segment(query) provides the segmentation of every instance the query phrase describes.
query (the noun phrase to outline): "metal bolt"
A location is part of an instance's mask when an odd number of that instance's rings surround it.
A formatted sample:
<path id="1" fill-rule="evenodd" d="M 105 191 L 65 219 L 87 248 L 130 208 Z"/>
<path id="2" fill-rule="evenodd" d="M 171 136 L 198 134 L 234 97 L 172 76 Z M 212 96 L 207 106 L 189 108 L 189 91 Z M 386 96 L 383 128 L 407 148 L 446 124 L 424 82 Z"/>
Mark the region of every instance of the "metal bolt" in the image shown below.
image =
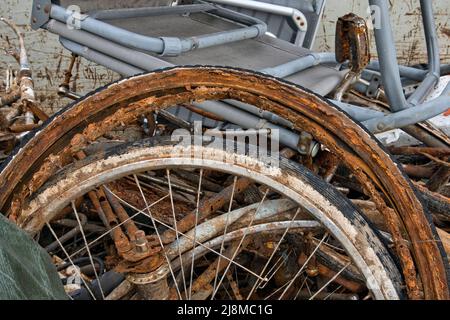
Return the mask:
<path id="1" fill-rule="evenodd" d="M 146 237 L 145 232 L 141 230 L 139 230 L 135 232 L 135 242 L 136 250 L 139 252 L 144 252 L 148 251 L 148 241 Z"/>
<path id="2" fill-rule="evenodd" d="M 41 9 L 41 5 L 39 4 L 38 3 L 36 7 L 38 11 L 39 10 Z"/>
<path id="3" fill-rule="evenodd" d="M 312 144 L 310 153 L 311 157 L 315 157 L 318 153 L 320 149 L 320 144 L 317 142 L 314 141 L 310 144 Z"/>

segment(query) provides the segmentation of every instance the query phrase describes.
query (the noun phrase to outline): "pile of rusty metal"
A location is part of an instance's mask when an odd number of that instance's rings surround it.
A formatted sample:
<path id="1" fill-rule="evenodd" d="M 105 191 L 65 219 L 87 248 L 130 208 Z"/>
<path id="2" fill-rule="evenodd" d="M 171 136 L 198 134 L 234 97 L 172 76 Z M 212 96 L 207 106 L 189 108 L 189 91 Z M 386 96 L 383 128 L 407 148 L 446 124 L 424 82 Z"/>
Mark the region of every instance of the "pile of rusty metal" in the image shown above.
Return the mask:
<path id="1" fill-rule="evenodd" d="M 65 284 L 66 291 L 73 299 L 264 299 L 345 299 L 399 298 L 395 289 L 411 298 L 446 297 L 445 288 L 428 284 L 445 274 L 438 268 L 424 270 L 415 263 L 440 258 L 439 247 L 416 245 L 420 243 L 437 244 L 426 240 L 434 233 L 422 212 L 428 210 L 431 214 L 444 248 L 449 252 L 448 148 L 410 147 L 388 147 L 397 161 L 396 165 L 376 140 L 338 110 L 311 94 L 272 78 L 226 68 L 195 68 L 183 67 L 151 73 L 121 81 L 78 101 L 60 116 L 54 118 L 23 148 L 2 173 L 10 177 L 2 195 L 8 217 L 34 236 L 51 255 Z M 203 137 L 194 150 L 190 144 L 177 145 L 180 137 L 195 132 L 195 125 L 161 111 L 175 103 L 183 104 L 212 97 L 220 99 L 245 97 L 254 104 L 274 111 L 277 105 L 267 99 L 283 95 L 286 105 L 300 96 L 314 102 L 303 107 L 310 113 L 323 112 L 316 120 L 321 121 L 321 129 L 304 116 L 292 113 L 288 107 L 278 112 L 295 123 L 306 122 L 304 127 L 322 144 L 315 154 L 287 148 L 281 150 L 282 161 L 279 168 L 264 164 L 246 155 L 208 145 L 227 130 L 199 130 Z M 376 286 L 366 280 L 370 268 L 382 268 L 383 272 L 374 274 Z M 133 138 L 119 133 L 133 125 L 141 134 Z M 145 138 L 146 124 L 142 119 L 154 119 L 150 139 Z M 346 128 L 340 137 L 329 129 L 339 124 Z M 402 267 L 400 276 L 390 255 L 397 256 Z M 400 164 L 412 180 L 408 180 L 397 168 Z M 358 255 L 371 263 L 362 268 Z M 295 190 L 304 197 L 298 200 L 289 190 Z M 211 82 L 207 86 L 198 86 L 204 78 Z M 235 131 L 238 136 L 256 131 Z M 347 241 L 356 243 L 353 250 Z M 341 230 L 351 236 L 340 235 Z"/>
<path id="2" fill-rule="evenodd" d="M 18 38 L 19 45 L 19 49 L 15 48 L 9 43 L 8 53 L 15 58 L 19 66 L 18 69 L 10 66 L 6 69 L 6 73 L 0 84 L 0 162 L 7 156 L 20 138 L 25 133 L 38 127 L 38 126 L 49 117 L 40 108 L 36 100 L 33 84 L 32 75 L 25 48 L 24 39 L 23 35 L 13 22 L 1 17 L 1 21 L 9 26 L 14 31 Z"/>
<path id="3" fill-rule="evenodd" d="M 82 97 L 68 90 L 74 56 L 59 91 L 61 95 L 78 99 L 26 136 L 26 142 L 3 164 L 0 173 L 0 210 L 19 227 L 31 235 L 52 258 L 67 295 L 73 299 L 294 299 L 352 300 L 385 299 L 450 299 L 449 281 L 447 272 L 450 247 L 450 137 L 422 120 L 393 127 L 415 137 L 415 143 L 383 146 L 374 134 L 385 130 L 367 125 L 367 114 L 376 114 L 375 119 L 394 116 L 393 104 L 388 104 L 389 88 L 378 83 L 375 95 L 357 89 L 370 63 L 368 28 L 364 19 L 349 13 L 337 21 L 336 54 L 323 54 L 334 67 L 323 69 L 332 74 L 348 71 L 325 93 L 320 95 L 278 77 L 281 73 L 263 69 L 263 73 L 231 67 L 189 66 L 154 65 L 147 74 L 108 56 L 105 60 L 122 67 L 123 75 L 130 76 Z M 18 137 L 40 125 L 47 117 L 36 103 L 22 36 L 11 22 L 4 21 L 16 31 L 20 39 L 19 70 L 16 74 L 9 69 L 0 107 L 5 156 L 17 143 Z M 299 63 L 305 71 L 315 65 L 315 52 L 287 63 Z M 104 58 L 100 52 L 86 48 L 77 52 Z M 62 21 L 62 10 L 55 6 L 49 12 Z M 62 25 L 63 41 L 79 30 L 69 32 Z M 50 20 L 47 27 L 60 27 L 61 22 Z M 157 38 L 171 43 L 176 48 L 173 38 Z M 91 16 L 81 23 L 96 23 Z M 84 40 L 93 36 L 81 30 Z M 155 56 L 148 55 L 142 59 L 150 62 Z M 132 54 L 120 46 L 119 53 Z M 120 10 L 112 15 L 131 12 Z"/>
<path id="4" fill-rule="evenodd" d="M 389 151 L 402 165 L 404 172 L 408 175 L 417 191 L 421 196 L 429 210 L 432 213 L 434 222 L 448 256 L 450 256 L 450 185 L 449 181 L 450 175 L 450 148 L 426 147 L 415 146 L 407 147 L 409 146 L 402 147 L 390 146 Z"/>

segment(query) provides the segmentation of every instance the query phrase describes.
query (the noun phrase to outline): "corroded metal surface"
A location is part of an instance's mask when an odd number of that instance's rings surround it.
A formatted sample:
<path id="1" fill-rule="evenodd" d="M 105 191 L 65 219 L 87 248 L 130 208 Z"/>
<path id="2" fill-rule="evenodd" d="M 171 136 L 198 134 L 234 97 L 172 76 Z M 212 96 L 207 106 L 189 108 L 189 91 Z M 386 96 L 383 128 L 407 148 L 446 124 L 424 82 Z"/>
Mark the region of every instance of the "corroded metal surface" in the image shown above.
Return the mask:
<path id="1" fill-rule="evenodd" d="M 375 203 L 384 206 L 381 202 L 382 196 L 387 199 L 385 215 L 394 220 L 389 225 L 392 233 L 398 235 L 396 246 L 404 267 L 410 295 L 415 298 L 423 296 L 427 298 L 448 298 L 448 286 L 444 265 L 435 236 L 428 222 L 424 208 L 415 195 L 411 185 L 391 158 L 378 144 L 373 137 L 337 109 L 331 106 L 319 97 L 301 88 L 251 72 L 224 68 L 202 67 L 197 68 L 180 67 L 134 77 L 112 84 L 105 89 L 97 92 L 76 103 L 63 113 L 53 118 L 47 126 L 37 132 L 3 169 L 0 178 L 3 183 L 0 189 L 0 204 L 5 212 L 9 212 L 12 218 L 20 218 L 20 211 L 26 199 L 42 186 L 57 169 L 72 161 L 72 155 L 120 123 L 128 123 L 144 112 L 153 111 L 177 104 L 210 99 L 235 99 L 255 105 L 263 109 L 277 113 L 295 124 L 295 129 L 308 132 L 334 154 L 365 184 L 364 177 L 373 185 L 367 188 Z M 407 237 L 411 244 L 411 248 L 405 247 L 403 237 Z M 416 269 L 423 286 L 414 276 Z"/>
<path id="2" fill-rule="evenodd" d="M 351 69 L 355 72 L 360 72 L 367 66 L 370 61 L 370 45 L 368 28 L 364 19 L 352 13 L 350 13 L 342 17 L 339 17 L 336 27 L 336 60 L 341 63 L 348 61 Z"/>

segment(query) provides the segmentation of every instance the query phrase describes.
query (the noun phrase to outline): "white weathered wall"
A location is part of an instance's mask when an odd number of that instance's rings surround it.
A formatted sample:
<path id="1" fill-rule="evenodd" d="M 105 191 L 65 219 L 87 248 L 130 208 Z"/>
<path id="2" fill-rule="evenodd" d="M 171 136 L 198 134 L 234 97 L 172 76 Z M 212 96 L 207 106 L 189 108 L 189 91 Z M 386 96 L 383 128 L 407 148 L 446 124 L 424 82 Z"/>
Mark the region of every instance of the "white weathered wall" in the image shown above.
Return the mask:
<path id="1" fill-rule="evenodd" d="M 53 113 L 71 100 L 58 98 L 55 91 L 63 79 L 65 69 L 70 59 L 70 53 L 63 49 L 59 43 L 56 36 L 44 31 L 34 31 L 28 26 L 32 0 L 0 0 L 0 16 L 11 18 L 25 31 L 26 45 L 34 75 L 35 85 L 38 96 L 47 112 Z M 391 1 L 392 23 L 395 27 L 395 37 L 397 44 L 399 59 L 401 63 L 410 64 L 426 62 L 425 47 L 420 15 L 418 9 L 419 0 L 397 0 Z M 323 24 L 320 28 L 315 46 L 316 50 L 325 51 L 334 50 L 334 31 L 337 18 L 349 12 L 354 12 L 364 17 L 367 6 L 367 0 L 328 0 L 328 5 L 324 15 Z M 76 67 L 75 80 L 72 84 L 76 92 L 85 93 L 108 83 L 118 78 L 118 74 L 84 60 Z M 434 7 L 440 41 L 442 62 L 450 63 L 450 25 L 449 21 L 450 7 L 450 0 L 434 0 Z M 13 44 L 16 38 L 2 23 L 0 27 L 0 49 L 5 48 L 9 39 Z M 0 52 L 0 79 L 4 79 L 5 69 L 9 64 L 15 66 L 15 60 Z M 371 51 L 375 57 L 375 50 Z"/>
<path id="2" fill-rule="evenodd" d="M 33 31 L 29 25 L 32 1 L 30 0 L 0 0 L 0 16 L 7 17 L 13 19 L 20 28 L 25 31 L 25 39 L 26 47 L 33 73 L 36 93 L 45 111 L 50 114 L 57 111 L 72 100 L 65 98 L 60 98 L 56 93 L 57 88 L 64 78 L 64 73 L 70 61 L 71 56 L 70 52 L 64 49 L 60 44 L 57 36 L 43 30 Z M 116 73 L 81 58 L 81 63 L 75 67 L 72 85 L 75 92 L 83 94 L 119 78 Z M 0 23 L 0 49 L 5 47 L 8 39 L 14 44 L 17 37 L 2 23 Z M 5 69 L 8 65 L 16 66 L 15 59 L 0 52 L 0 79 L 4 79 Z"/>

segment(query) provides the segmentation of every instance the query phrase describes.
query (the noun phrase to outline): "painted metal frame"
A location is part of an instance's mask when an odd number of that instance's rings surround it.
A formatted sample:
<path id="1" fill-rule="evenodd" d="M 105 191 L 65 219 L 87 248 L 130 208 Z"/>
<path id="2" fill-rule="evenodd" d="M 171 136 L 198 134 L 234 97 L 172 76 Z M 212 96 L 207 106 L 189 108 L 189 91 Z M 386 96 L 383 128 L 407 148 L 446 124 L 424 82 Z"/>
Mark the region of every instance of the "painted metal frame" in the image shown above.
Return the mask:
<path id="1" fill-rule="evenodd" d="M 182 6 L 168 7 L 163 13 L 158 7 L 140 8 L 148 16 L 160 14 L 171 14 L 171 12 L 178 12 L 183 8 L 185 13 L 196 12 L 209 12 L 245 25 L 244 27 L 234 30 L 227 31 L 187 38 L 169 37 L 161 37 L 157 38 L 153 37 L 145 36 L 114 26 L 89 16 L 73 12 L 57 5 L 52 5 L 50 11 L 49 18 L 64 23 L 72 20 L 75 28 L 86 31 L 129 48 L 151 52 L 164 56 L 174 56 L 197 49 L 226 44 L 232 42 L 255 38 L 264 35 L 268 28 L 265 23 L 253 17 L 246 16 L 228 9 L 206 3 L 203 7 L 187 5 L 180 8 Z M 131 15 L 130 11 L 122 11 L 130 17 Z M 96 16 L 101 16 L 101 12 L 97 12 Z M 120 12 L 116 11 L 117 18 Z M 136 14 L 139 12 L 134 10 Z"/>
<path id="2" fill-rule="evenodd" d="M 157 53 L 161 55 L 175 55 L 195 49 L 208 47 L 261 36 L 266 32 L 265 23 L 257 19 L 208 3 L 169 7 L 105 10 L 92 13 L 92 16 L 83 16 L 80 22 L 80 29 L 67 28 L 66 22 L 71 16 L 66 10 L 53 4 L 48 9 L 48 1 L 35 0 L 32 8 L 45 5 L 48 12 L 48 20 L 42 27 L 53 33 L 60 35 L 63 46 L 74 53 L 127 76 L 164 67 L 172 66 L 171 64 L 147 53 Z M 450 85 L 446 88 L 440 97 L 426 103 L 422 103 L 427 95 L 440 79 L 439 51 L 431 1 L 421 0 L 420 4 L 422 12 L 427 49 L 429 70 L 425 71 L 398 65 L 389 14 L 387 0 L 369 0 L 369 4 L 379 10 L 379 27 L 374 30 L 379 61 L 372 61 L 367 68 L 380 71 L 383 84 L 392 113 L 387 115 L 377 111 L 370 111 L 357 106 L 331 100 L 374 133 L 407 126 L 429 119 L 442 113 L 450 106 Z M 191 38 L 151 38 L 133 33 L 101 21 L 101 19 L 115 19 L 176 13 L 182 12 L 211 12 L 220 17 L 232 20 L 246 26 L 239 29 Z M 218 114 L 222 118 L 246 128 L 280 128 L 285 134 L 281 135 L 284 144 L 291 147 L 297 146 L 299 137 L 296 133 L 282 127 L 291 127 L 287 121 L 273 114 L 260 112 L 257 108 L 233 101 L 221 102 L 208 101 L 197 105 L 200 109 Z M 322 63 L 335 63 L 334 53 L 312 53 L 287 63 L 259 71 L 273 76 L 285 77 Z M 401 76 L 422 81 L 416 90 L 406 99 L 403 89 Z M 260 5 L 265 10 L 276 10 L 277 6 Z M 246 1 L 257 10 L 256 1 Z M 236 2 L 229 0 L 218 0 L 214 2 Z M 292 13 L 288 7 L 282 14 Z M 43 16 L 38 16 L 40 24 Z"/>
<path id="3" fill-rule="evenodd" d="M 299 10 L 295 8 L 251 0 L 207 0 L 210 2 L 243 8 L 285 16 L 290 18 L 295 26 L 297 27 L 298 31 L 296 43 L 303 43 L 305 38 L 308 27 L 308 22 L 304 14 Z"/>

